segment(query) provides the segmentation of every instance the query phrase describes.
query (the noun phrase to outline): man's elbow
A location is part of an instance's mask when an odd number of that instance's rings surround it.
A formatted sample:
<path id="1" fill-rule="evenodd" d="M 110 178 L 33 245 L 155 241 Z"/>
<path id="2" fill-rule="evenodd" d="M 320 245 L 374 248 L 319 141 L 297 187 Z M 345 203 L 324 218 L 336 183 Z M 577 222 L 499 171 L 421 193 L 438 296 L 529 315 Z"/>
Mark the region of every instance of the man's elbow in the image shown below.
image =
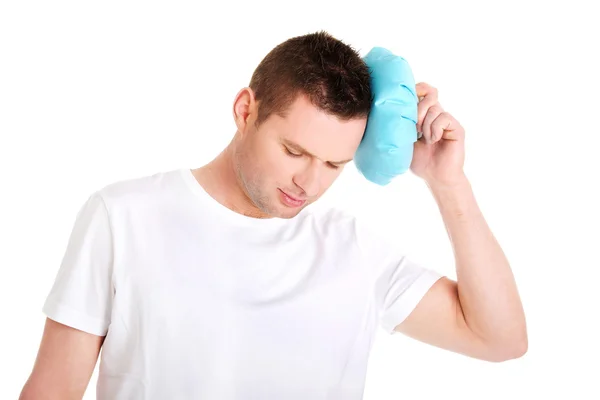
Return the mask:
<path id="1" fill-rule="evenodd" d="M 40 384 L 30 377 L 25 384 L 22 390 L 18 399 L 21 400 L 51 399 L 56 399 L 60 398 L 58 395 L 47 390 L 45 392 L 42 388 Z"/>
<path id="2" fill-rule="evenodd" d="M 528 341 L 526 333 L 521 336 L 502 343 L 492 346 L 489 354 L 488 361 L 495 362 L 503 362 L 520 358 L 526 354 L 528 350 Z"/>
<path id="3" fill-rule="evenodd" d="M 41 385 L 43 384 L 28 381 L 21 390 L 18 400 L 39 400 L 43 399 L 45 400 L 82 399 L 83 395 L 78 392 L 73 392 L 66 389 L 56 387 L 52 387 L 52 385 Z"/>
<path id="4" fill-rule="evenodd" d="M 28 380 L 22 389 L 20 393 L 19 400 L 33 400 L 42 397 L 42 393 L 41 393 L 33 386 L 29 380 Z"/>

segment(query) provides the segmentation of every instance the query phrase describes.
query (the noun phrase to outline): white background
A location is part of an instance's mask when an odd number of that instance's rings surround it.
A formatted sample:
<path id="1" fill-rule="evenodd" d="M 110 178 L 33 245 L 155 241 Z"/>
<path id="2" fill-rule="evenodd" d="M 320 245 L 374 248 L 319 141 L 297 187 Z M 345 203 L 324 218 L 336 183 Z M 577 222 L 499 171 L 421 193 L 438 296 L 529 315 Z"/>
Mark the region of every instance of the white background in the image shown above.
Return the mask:
<path id="1" fill-rule="evenodd" d="M 230 112 L 236 91 L 247 84 L 255 66 L 272 47 L 289 37 L 324 29 L 365 54 L 373 46 L 385 46 L 409 60 L 417 81 L 426 81 L 439 89 L 441 104 L 465 126 L 467 134 L 466 170 L 486 218 L 512 264 L 526 310 L 529 332 L 529 352 L 521 359 L 499 364 L 486 363 L 434 348 L 399 335 L 379 333 L 368 370 L 365 399 L 541 399 L 546 398 L 599 399 L 598 379 L 600 298 L 598 289 L 600 232 L 598 74 L 599 30 L 591 2 L 459 2 L 395 1 L 388 4 L 371 0 L 352 5 L 347 2 L 208 3 L 192 2 L 58 2 L 4 1 L 0 6 L 0 399 L 17 398 L 34 362 L 44 322 L 41 307 L 55 277 L 78 208 L 91 192 L 111 182 L 181 167 L 197 167 L 210 160 L 230 141 L 235 129 Z M 436 205 L 424 184 L 411 174 L 403 175 L 383 189 L 365 181 L 351 164 L 322 201 L 349 209 L 394 236 L 418 260 L 454 278 L 452 251 Z M 85 398 L 94 399 L 95 373 Z"/>

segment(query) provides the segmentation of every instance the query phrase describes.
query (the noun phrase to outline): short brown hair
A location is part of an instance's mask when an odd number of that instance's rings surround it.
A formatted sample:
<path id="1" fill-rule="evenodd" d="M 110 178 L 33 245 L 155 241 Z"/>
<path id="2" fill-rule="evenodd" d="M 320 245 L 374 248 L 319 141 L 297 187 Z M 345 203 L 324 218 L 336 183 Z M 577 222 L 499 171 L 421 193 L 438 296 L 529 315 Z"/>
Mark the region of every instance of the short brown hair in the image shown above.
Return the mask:
<path id="1" fill-rule="evenodd" d="M 254 91 L 258 106 L 257 126 L 264 122 L 272 113 L 283 114 L 300 93 L 306 95 L 313 105 L 344 120 L 363 117 L 367 117 L 371 107 L 372 98 L 369 69 L 356 50 L 324 31 L 291 38 L 273 48 L 260 63 L 254 72 L 249 86 Z"/>

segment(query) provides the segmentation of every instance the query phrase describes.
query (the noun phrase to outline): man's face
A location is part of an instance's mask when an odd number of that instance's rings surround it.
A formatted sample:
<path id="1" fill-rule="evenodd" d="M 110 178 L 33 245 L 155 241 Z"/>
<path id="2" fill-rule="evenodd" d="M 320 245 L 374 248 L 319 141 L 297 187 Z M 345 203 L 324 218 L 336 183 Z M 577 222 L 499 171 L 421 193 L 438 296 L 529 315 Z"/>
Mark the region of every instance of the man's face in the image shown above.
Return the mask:
<path id="1" fill-rule="evenodd" d="M 367 122 L 366 118 L 343 121 L 318 109 L 304 96 L 299 96 L 282 117 L 274 113 L 256 129 L 254 123 L 256 116 L 256 111 L 249 107 L 250 114 L 243 127 L 241 138 L 235 155 L 236 171 L 243 190 L 251 201 L 266 217 L 293 218 L 306 206 L 321 197 L 343 170 L 345 164 L 353 158 L 362 138 Z"/>

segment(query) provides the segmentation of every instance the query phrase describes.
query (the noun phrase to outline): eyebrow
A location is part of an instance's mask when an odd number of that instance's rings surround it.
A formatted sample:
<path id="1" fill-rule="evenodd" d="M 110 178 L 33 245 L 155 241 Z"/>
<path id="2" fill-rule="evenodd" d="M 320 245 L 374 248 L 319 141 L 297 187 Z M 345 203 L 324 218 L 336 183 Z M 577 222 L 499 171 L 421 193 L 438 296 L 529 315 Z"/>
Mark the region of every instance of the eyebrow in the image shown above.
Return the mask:
<path id="1" fill-rule="evenodd" d="M 316 156 L 308 151 L 298 144 L 287 139 L 282 139 L 283 144 L 292 148 L 297 151 L 301 152 L 309 156 L 317 158 Z M 331 164 L 338 165 L 342 165 L 347 163 L 353 160 L 354 159 L 346 159 L 348 160 L 334 161 L 327 161 Z"/>

